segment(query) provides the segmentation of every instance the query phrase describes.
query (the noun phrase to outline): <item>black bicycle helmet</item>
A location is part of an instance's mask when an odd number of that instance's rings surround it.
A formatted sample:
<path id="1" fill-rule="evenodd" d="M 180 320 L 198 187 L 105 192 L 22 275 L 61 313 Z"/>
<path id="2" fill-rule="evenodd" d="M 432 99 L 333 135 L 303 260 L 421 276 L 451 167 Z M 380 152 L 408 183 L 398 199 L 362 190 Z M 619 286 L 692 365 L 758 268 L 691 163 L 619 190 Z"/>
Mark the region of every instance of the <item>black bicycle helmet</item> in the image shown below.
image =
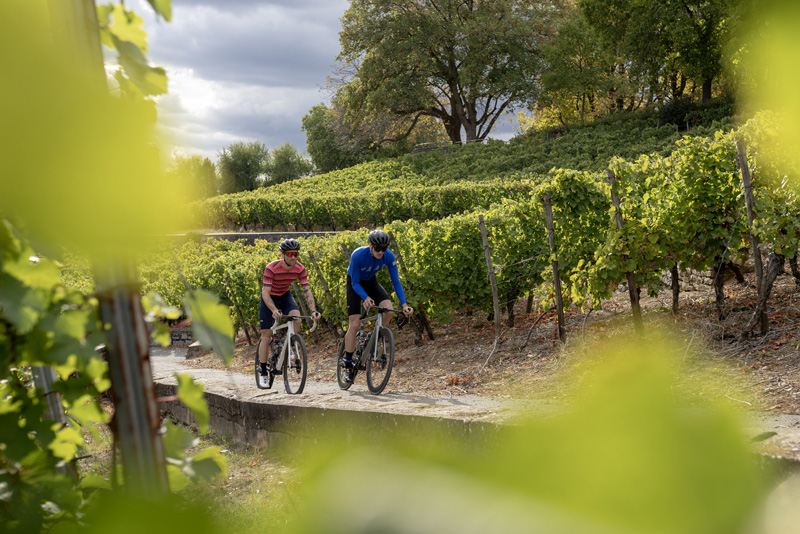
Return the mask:
<path id="1" fill-rule="evenodd" d="M 281 252 L 294 251 L 300 251 L 300 243 L 296 240 L 292 238 L 287 238 L 289 239 L 285 239 L 281 242 L 279 247 Z"/>
<path id="2" fill-rule="evenodd" d="M 384 231 L 376 229 L 370 232 L 368 238 L 369 243 L 374 247 L 376 247 L 384 249 L 388 248 L 390 239 L 388 234 Z"/>

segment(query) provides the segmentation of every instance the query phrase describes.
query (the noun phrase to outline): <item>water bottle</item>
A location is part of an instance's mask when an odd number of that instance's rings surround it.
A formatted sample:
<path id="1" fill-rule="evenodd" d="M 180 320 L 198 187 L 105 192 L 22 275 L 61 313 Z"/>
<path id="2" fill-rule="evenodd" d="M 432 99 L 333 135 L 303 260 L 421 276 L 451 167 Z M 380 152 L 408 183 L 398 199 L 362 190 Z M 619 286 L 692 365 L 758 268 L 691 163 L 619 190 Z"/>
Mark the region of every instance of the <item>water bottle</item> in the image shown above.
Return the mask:
<path id="1" fill-rule="evenodd" d="M 364 348 L 366 344 L 366 336 L 363 331 L 363 330 L 364 329 L 360 330 L 357 336 L 357 342 L 358 348 L 360 352 L 363 351 Z"/>

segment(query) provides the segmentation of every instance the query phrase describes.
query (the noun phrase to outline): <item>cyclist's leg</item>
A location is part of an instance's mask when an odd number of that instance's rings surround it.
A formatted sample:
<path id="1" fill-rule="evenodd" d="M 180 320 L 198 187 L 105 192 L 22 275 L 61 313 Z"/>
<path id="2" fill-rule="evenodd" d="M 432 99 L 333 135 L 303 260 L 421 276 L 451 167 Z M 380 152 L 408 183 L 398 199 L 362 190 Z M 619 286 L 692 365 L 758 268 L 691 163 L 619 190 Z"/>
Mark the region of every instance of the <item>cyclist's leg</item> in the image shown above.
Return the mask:
<path id="1" fill-rule="evenodd" d="M 376 278 L 371 279 L 375 282 L 368 292 L 369 296 L 377 302 L 379 307 L 386 308 L 392 308 L 392 303 L 388 293 L 382 285 L 378 283 Z M 382 317 L 383 325 L 388 327 L 390 321 L 393 316 L 393 312 L 383 312 Z"/>
<path id="2" fill-rule="evenodd" d="M 382 321 L 384 326 L 388 327 L 393 316 L 393 312 L 387 311 L 388 312 L 383 312 L 382 317 Z M 383 308 L 392 308 L 392 303 L 390 299 L 382 300 L 378 305 Z"/>
<path id="3" fill-rule="evenodd" d="M 259 346 L 259 362 L 265 365 L 268 360 L 269 345 L 272 338 L 272 331 L 271 329 L 274 323 L 274 319 L 270 311 L 266 306 L 262 299 L 260 299 L 259 321 L 261 330 L 261 342 Z"/>
<path id="4" fill-rule="evenodd" d="M 287 291 L 285 295 L 284 306 L 282 309 L 284 313 L 292 316 L 299 317 L 300 313 L 299 308 L 291 293 Z M 301 323 L 301 319 L 294 319 L 293 323 L 294 333 L 300 333 Z"/>
<path id="5" fill-rule="evenodd" d="M 348 329 L 345 335 L 345 352 L 351 354 L 355 351 L 356 336 L 360 327 L 360 314 L 348 315 Z"/>
<path id="6" fill-rule="evenodd" d="M 345 352 L 351 355 L 355 349 L 356 336 L 360 326 L 361 302 L 361 298 L 353 288 L 349 274 L 346 280 L 346 289 L 348 320 L 348 329 L 345 335 Z"/>

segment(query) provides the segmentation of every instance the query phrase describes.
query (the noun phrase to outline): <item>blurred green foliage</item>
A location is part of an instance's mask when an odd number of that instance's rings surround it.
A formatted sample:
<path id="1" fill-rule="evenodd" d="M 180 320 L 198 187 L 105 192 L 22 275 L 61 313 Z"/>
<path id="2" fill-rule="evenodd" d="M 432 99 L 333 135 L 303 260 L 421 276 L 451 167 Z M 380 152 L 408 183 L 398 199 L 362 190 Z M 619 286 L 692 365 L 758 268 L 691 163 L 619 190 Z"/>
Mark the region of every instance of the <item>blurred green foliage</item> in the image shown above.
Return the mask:
<path id="1" fill-rule="evenodd" d="M 451 436 L 413 433 L 401 426 L 396 432 L 364 428 L 362 433 L 337 431 L 307 454 L 309 468 L 303 514 L 292 532 L 366 533 L 371 532 L 485 532 L 729 534 L 751 532 L 767 488 L 765 471 L 761 471 L 743 436 L 740 417 L 714 384 L 714 376 L 704 376 L 702 392 L 685 381 L 682 353 L 676 340 L 655 333 L 645 344 L 636 339 L 588 349 L 593 356 L 563 378 L 574 387 L 574 401 L 551 414 L 535 414 L 488 439 L 488 446 L 480 444 L 481 435 L 455 441 Z"/>

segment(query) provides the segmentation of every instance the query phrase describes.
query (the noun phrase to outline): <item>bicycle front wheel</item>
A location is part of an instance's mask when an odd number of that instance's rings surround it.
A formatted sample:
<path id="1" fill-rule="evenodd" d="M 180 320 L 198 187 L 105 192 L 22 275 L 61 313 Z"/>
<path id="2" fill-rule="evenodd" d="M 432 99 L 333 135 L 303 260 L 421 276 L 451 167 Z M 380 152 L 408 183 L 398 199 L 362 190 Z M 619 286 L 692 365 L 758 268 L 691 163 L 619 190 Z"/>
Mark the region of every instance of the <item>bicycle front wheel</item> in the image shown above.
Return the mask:
<path id="1" fill-rule="evenodd" d="M 376 395 L 381 393 L 387 385 L 392 371 L 394 355 L 394 342 L 392 332 L 387 328 L 381 328 L 375 341 L 377 344 L 377 351 L 370 350 L 367 360 L 366 367 L 366 375 L 368 388 L 371 393 Z"/>
<path id="2" fill-rule="evenodd" d="M 283 375 L 286 392 L 290 394 L 301 394 L 305 385 L 307 374 L 307 358 L 305 345 L 301 335 L 294 334 L 291 338 L 286 362 L 284 366 Z"/>

